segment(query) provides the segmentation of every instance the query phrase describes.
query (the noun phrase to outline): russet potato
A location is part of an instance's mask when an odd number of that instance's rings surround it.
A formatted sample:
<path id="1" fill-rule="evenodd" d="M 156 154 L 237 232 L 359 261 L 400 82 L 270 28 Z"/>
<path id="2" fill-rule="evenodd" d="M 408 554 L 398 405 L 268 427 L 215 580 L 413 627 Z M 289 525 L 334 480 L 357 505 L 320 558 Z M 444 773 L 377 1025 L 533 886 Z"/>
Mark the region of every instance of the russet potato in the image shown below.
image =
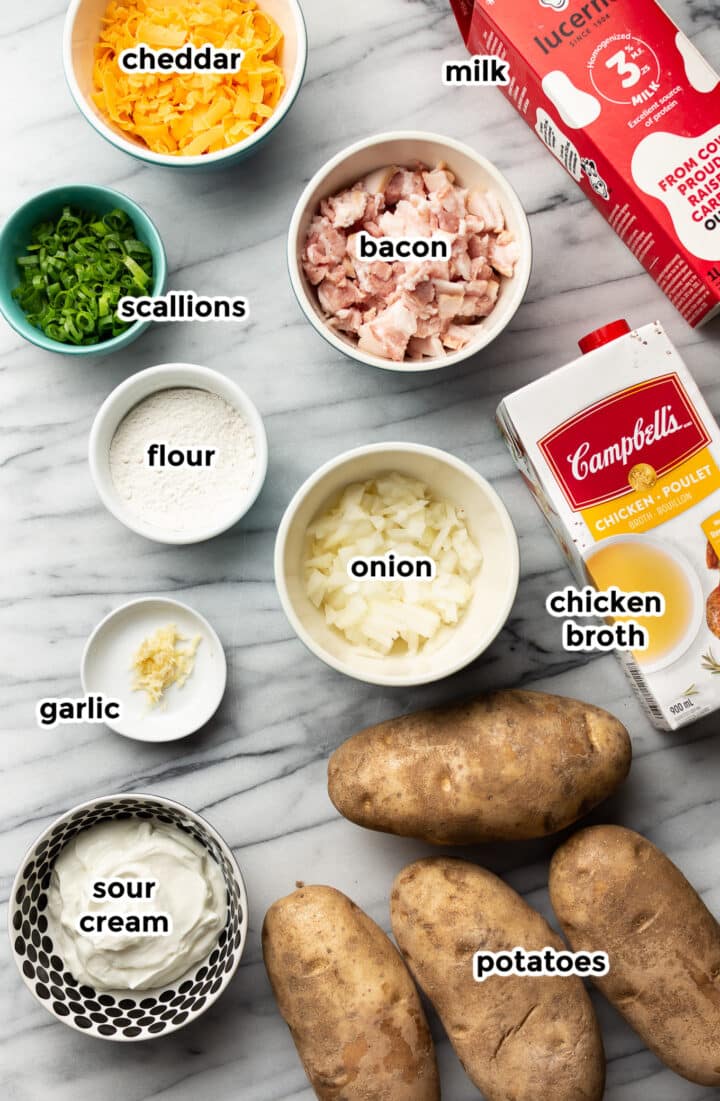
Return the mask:
<path id="1" fill-rule="evenodd" d="M 647 1045 L 673 1071 L 697 1084 L 720 1087 L 720 926 L 691 885 L 667 856 L 641 835 L 623 827 L 607 825 L 581 830 L 557 851 L 551 864 L 550 891 L 552 906 L 573 949 L 606 951 L 611 962 L 608 976 L 592 979 Z"/>
<path id="2" fill-rule="evenodd" d="M 404 869 L 395 880 L 391 903 L 392 928 L 397 941 L 411 971 L 437 1011 L 466 1072 L 487 1101 L 600 1101 L 604 1091 L 605 1063 L 601 1036 L 591 1002 L 580 978 L 572 976 L 493 975 L 480 984 L 474 980 L 473 959 L 476 952 L 510 952 L 519 946 L 531 952 L 551 948 L 563 951 L 566 946 L 541 915 L 530 907 L 518 894 L 489 871 L 462 861 L 439 857 L 419 861 Z"/>
<path id="3" fill-rule="evenodd" d="M 325 886 L 307 886 L 276 902 L 267 913 L 262 936 L 265 964 L 281 1014 L 286 1022 L 317 1098 L 324 1101 L 440 1101 L 440 1088 L 432 1039 L 416 987 L 397 950 L 381 929 L 341 892 Z"/>
<path id="4" fill-rule="evenodd" d="M 445 845 L 535 839 L 566 828 L 611 795 L 627 777 L 631 762 L 631 743 L 625 727 L 606 711 L 575 700 L 533 691 L 497 691 L 459 705 L 415 713 L 371 727 L 350 738 L 333 753 L 329 762 L 328 787 L 331 800 L 343 816 L 364 827 Z"/>

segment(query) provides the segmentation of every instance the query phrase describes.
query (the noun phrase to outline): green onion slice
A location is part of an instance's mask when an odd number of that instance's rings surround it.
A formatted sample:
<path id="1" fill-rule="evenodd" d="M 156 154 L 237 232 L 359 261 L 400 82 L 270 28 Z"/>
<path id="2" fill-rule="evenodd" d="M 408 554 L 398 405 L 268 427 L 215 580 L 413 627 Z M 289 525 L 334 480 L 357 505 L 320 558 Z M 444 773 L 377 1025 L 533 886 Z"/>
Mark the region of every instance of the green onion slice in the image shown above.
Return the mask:
<path id="1" fill-rule="evenodd" d="M 21 281 L 12 293 L 30 323 L 44 332 L 52 340 L 73 345 L 92 345 L 119 335 L 131 325 L 115 316 L 121 296 L 149 294 L 154 274 L 152 253 L 149 247 L 137 238 L 134 225 L 126 211 L 115 209 L 104 215 L 65 206 L 56 220 L 39 222 L 32 230 L 24 255 L 16 257 Z"/>

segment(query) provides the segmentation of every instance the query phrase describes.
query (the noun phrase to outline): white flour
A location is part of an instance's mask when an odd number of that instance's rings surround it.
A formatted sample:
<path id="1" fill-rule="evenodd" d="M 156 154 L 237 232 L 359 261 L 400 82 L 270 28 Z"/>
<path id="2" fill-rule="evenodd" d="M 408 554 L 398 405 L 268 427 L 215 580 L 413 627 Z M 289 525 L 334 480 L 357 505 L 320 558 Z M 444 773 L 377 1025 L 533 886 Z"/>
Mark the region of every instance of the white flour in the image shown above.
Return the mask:
<path id="1" fill-rule="evenodd" d="M 254 437 L 240 413 L 220 396 L 201 389 L 175 388 L 157 392 L 144 399 L 128 413 L 117 428 L 110 447 L 110 473 L 116 489 L 130 512 L 137 518 L 167 532 L 190 535 L 218 525 L 237 509 L 251 484 L 256 464 Z M 149 466 L 146 452 L 151 444 L 165 444 L 167 449 L 216 449 L 210 466 Z"/>

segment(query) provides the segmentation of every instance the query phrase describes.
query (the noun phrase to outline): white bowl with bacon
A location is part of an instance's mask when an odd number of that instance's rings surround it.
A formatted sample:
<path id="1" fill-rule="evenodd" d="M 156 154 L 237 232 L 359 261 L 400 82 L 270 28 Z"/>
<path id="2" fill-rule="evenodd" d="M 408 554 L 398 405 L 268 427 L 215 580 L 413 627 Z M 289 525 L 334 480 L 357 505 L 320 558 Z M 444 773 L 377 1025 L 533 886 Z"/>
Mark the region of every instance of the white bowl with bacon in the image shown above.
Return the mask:
<path id="1" fill-rule="evenodd" d="M 469 146 L 435 134 L 411 131 L 380 134 L 341 151 L 314 175 L 298 201 L 289 229 L 288 262 L 292 285 L 301 308 L 317 332 L 337 350 L 363 364 L 396 371 L 435 370 L 467 360 L 495 340 L 512 319 L 525 296 L 533 259 L 528 219 L 512 186 L 496 167 Z M 358 258 L 359 231 L 377 238 L 445 238 L 451 246 L 450 260 L 365 261 Z"/>

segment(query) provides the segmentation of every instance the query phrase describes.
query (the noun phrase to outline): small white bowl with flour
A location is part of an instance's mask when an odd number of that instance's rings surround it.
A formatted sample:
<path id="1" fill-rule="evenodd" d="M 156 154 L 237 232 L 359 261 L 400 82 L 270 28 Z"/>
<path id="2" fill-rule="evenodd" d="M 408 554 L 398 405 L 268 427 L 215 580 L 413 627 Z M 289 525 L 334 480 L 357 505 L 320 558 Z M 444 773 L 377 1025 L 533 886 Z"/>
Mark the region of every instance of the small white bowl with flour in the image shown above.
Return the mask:
<path id="1" fill-rule="evenodd" d="M 188 364 L 164 364 L 141 371 L 113 390 L 98 411 L 89 438 L 89 464 L 94 483 L 106 508 L 129 529 L 155 542 L 177 545 L 193 544 L 213 538 L 232 527 L 248 512 L 261 491 L 268 468 L 267 439 L 261 415 L 246 393 L 229 378 L 209 368 Z"/>

